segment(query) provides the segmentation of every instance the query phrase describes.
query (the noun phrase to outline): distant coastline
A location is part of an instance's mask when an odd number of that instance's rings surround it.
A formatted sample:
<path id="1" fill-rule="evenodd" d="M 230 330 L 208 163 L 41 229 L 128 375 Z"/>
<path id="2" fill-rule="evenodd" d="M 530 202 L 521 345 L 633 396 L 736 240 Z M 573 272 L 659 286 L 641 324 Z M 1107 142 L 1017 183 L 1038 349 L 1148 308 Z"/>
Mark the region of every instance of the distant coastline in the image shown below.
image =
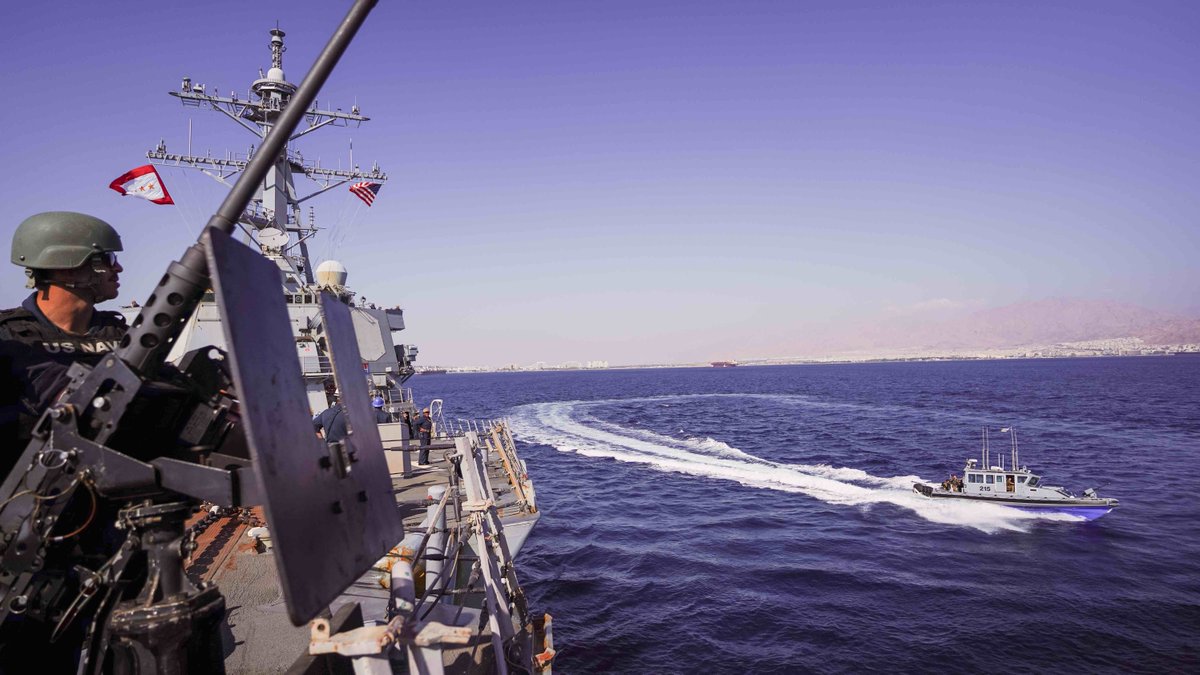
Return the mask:
<path id="1" fill-rule="evenodd" d="M 613 366 L 606 360 L 549 362 L 545 361 L 491 365 L 427 366 L 452 372 L 514 372 L 648 368 L 711 368 L 718 364 L 745 366 L 768 365 L 1100 357 L 1107 356 L 1157 356 L 1173 354 L 1200 354 L 1200 316 L 1184 316 L 1112 301 L 1062 298 L 1050 298 L 969 312 L 941 319 L 924 315 L 900 315 L 857 326 L 826 326 L 792 335 L 754 335 L 743 343 L 725 338 L 722 347 L 706 354 L 694 344 L 685 361 L 644 363 Z M 639 357 L 626 351 L 621 361 Z M 657 351 L 658 359 L 671 352 Z M 590 348 L 604 353 L 603 346 Z"/>
<path id="2" fill-rule="evenodd" d="M 1200 358 L 1200 344 L 1148 346 L 1137 349 L 1092 349 L 1063 345 L 1033 349 L 1028 348 L 981 350 L 960 350 L 947 352 L 898 350 L 892 353 L 848 354 L 814 357 L 775 357 L 738 359 L 737 364 L 741 367 L 791 365 L 977 361 L 1128 357 L 1190 356 Z M 530 365 L 509 364 L 501 367 L 474 366 L 454 367 L 437 367 L 438 374 L 509 372 L 545 372 L 688 368 L 713 368 L 712 362 L 655 363 L 620 365 L 578 365 L 574 364 L 552 365 L 541 363 Z"/>

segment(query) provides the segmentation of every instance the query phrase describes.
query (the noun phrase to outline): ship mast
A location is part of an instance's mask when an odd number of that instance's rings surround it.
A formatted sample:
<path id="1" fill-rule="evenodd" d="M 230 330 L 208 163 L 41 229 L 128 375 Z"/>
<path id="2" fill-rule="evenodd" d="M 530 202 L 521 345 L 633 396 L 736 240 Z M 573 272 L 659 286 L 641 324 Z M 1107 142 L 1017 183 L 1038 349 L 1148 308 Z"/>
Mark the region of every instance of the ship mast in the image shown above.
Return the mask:
<path id="1" fill-rule="evenodd" d="M 285 289 L 292 292 L 314 285 L 313 267 L 310 262 L 307 242 L 318 230 L 311 218 L 306 221 L 300 211 L 303 202 L 352 181 L 386 182 L 387 176 L 375 163 L 368 172 L 352 165 L 350 170 L 330 169 L 304 159 L 301 153 L 293 148 L 293 141 L 326 126 L 357 127 L 370 119 L 362 115 L 356 103 L 349 112 L 321 109 L 315 100 L 299 129 L 289 138 L 284 150 L 267 173 L 259 193 L 251 202 L 239 220 L 248 242 L 257 245 L 265 256 L 276 261 L 283 272 Z M 285 31 L 275 28 L 270 31 L 271 68 L 252 83 L 245 100 L 232 90 L 226 97 L 184 76 L 180 89 L 168 93 L 180 99 L 185 106 L 210 109 L 222 113 L 262 141 L 290 102 L 298 86 L 286 80 L 283 68 Z M 225 158 L 189 154 L 167 153 L 165 142 L 160 141 L 157 147 L 146 153 L 152 164 L 198 170 L 225 185 L 232 186 L 231 178 L 246 168 L 255 151 L 255 144 L 244 155 L 227 152 Z M 306 177 L 318 186 L 316 190 L 300 197 L 293 182 L 296 173 Z"/>

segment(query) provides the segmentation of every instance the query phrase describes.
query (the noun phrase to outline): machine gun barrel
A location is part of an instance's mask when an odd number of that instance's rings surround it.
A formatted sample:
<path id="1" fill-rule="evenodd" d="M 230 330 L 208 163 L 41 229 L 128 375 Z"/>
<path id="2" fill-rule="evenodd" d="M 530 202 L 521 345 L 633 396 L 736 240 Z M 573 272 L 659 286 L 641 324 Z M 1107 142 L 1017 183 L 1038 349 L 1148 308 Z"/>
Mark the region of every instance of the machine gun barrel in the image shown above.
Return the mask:
<path id="1" fill-rule="evenodd" d="M 180 260 L 172 263 L 154 291 L 149 297 L 116 351 L 116 355 L 138 373 L 151 376 L 164 359 L 209 286 L 208 267 L 202 242 L 203 232 L 200 239 L 187 250 Z M 230 235 L 270 168 L 285 149 L 288 139 L 310 107 L 319 91 L 378 0 L 356 0 L 247 166 L 206 227 L 218 229 Z"/>

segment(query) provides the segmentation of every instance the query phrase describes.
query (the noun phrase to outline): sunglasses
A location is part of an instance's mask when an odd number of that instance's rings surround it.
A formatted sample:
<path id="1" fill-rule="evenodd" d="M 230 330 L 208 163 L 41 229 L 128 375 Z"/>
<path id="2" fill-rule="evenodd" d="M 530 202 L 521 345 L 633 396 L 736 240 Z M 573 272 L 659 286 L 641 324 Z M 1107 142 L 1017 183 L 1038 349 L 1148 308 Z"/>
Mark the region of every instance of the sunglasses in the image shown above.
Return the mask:
<path id="1" fill-rule="evenodd" d="M 95 263 L 107 266 L 109 268 L 113 268 L 117 266 L 118 262 L 118 258 L 116 252 L 104 252 L 93 255 L 93 259 Z"/>

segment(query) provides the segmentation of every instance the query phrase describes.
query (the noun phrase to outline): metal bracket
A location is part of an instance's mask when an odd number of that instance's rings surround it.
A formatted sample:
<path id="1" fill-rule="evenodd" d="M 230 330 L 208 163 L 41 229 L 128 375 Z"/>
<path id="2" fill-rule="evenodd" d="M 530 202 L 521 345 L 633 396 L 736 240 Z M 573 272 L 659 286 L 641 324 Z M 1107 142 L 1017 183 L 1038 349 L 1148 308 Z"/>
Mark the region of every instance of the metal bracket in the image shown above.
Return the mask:
<path id="1" fill-rule="evenodd" d="M 392 645 L 409 644 L 418 647 L 433 647 L 445 645 L 468 645 L 472 636 L 472 628 L 450 626 L 434 621 L 415 623 L 410 616 L 396 616 L 388 624 L 362 627 L 330 635 L 330 621 L 324 618 L 315 619 L 310 624 L 310 634 L 309 653 L 314 655 L 325 654 L 336 654 L 349 657 L 384 654 Z"/>

